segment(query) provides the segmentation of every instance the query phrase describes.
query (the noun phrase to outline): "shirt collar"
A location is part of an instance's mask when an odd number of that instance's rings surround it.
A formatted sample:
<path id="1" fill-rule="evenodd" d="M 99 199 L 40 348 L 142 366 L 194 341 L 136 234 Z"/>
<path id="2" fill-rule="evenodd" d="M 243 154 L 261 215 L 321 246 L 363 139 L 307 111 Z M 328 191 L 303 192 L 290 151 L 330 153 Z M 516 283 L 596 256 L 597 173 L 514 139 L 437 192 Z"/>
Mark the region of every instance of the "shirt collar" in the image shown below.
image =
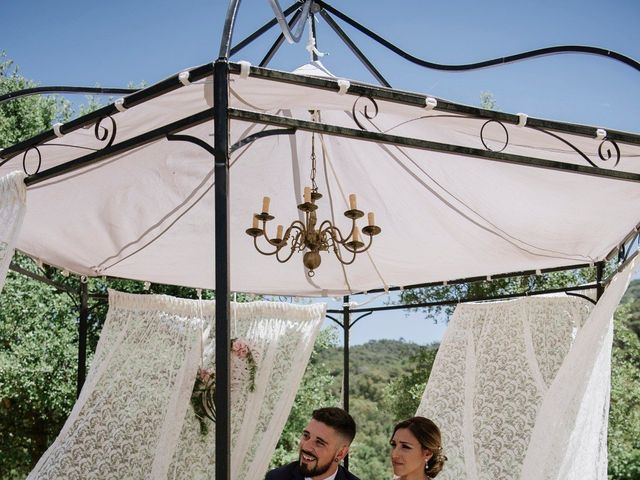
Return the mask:
<path id="1" fill-rule="evenodd" d="M 334 474 L 329 477 L 328 477 L 324 480 L 335 480 L 336 477 L 339 470 L 338 468 L 334 473 Z M 311 480 L 311 478 L 309 477 L 305 477 L 305 480 Z"/>

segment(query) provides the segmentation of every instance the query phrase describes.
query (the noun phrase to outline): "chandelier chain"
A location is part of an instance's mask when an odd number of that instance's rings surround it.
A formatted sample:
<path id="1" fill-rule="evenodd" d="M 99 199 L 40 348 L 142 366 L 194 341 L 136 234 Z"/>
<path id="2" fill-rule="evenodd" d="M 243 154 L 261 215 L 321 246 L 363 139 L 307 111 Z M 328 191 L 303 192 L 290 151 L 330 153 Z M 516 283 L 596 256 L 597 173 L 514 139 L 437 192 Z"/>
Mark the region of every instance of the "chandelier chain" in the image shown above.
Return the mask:
<path id="1" fill-rule="evenodd" d="M 315 179 L 316 177 L 316 165 L 315 142 L 315 132 L 312 133 L 311 152 L 311 174 L 310 172 L 311 187 L 313 192 L 317 193 L 318 189 L 317 184 Z"/>

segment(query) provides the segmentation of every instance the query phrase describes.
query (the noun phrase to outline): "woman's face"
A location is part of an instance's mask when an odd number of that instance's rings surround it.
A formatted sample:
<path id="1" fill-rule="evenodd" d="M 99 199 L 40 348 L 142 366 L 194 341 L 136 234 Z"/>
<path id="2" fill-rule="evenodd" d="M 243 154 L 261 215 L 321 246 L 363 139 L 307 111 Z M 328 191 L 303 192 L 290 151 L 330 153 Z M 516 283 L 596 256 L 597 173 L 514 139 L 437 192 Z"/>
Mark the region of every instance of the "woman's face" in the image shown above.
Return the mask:
<path id="1" fill-rule="evenodd" d="M 390 441 L 391 447 L 391 458 L 394 474 L 403 479 L 420 479 L 424 478 L 424 470 L 426 462 L 432 455 L 430 451 L 423 448 L 411 431 L 405 428 L 397 430 Z"/>

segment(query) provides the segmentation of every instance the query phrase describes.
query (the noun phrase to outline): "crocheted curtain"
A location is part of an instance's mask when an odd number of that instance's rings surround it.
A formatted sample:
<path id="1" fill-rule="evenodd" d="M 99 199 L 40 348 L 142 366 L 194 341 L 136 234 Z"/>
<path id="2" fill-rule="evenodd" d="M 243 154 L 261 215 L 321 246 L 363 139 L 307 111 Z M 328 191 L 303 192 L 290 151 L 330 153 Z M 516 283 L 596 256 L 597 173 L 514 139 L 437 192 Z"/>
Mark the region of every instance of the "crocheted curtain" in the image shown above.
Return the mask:
<path id="1" fill-rule="evenodd" d="M 628 283 L 632 266 L 615 277 L 596 306 L 581 298 L 554 296 L 524 298 L 511 301 L 480 304 L 463 304 L 457 307 L 444 336 L 417 414 L 431 418 L 442 428 L 444 452 L 449 460 L 438 479 L 493 480 L 499 478 L 557 480 L 572 478 L 606 479 L 606 445 L 613 313 Z M 583 475 L 574 476 L 577 471 L 589 471 Z"/>
<path id="2" fill-rule="evenodd" d="M 16 242 L 24 217 L 26 210 L 26 188 L 24 182 L 25 175 L 21 172 L 14 172 L 0 178 L 0 292 L 4 285 L 7 273 L 14 251 Z"/>
<path id="3" fill-rule="evenodd" d="M 188 300 L 159 295 L 134 295 L 109 291 L 110 307 L 90 371 L 80 396 L 61 432 L 30 474 L 29 479 L 62 478 L 73 479 L 135 478 L 144 479 L 183 479 L 214 478 L 215 464 L 215 423 L 206 417 L 202 426 L 190 401 L 199 368 L 213 369 L 215 302 Z M 244 351 L 231 355 L 231 374 L 232 478 L 262 479 L 287 418 L 325 312 L 325 305 L 302 306 L 270 302 L 232 303 L 231 332 Z M 250 355 L 255 368 L 247 361 Z"/>

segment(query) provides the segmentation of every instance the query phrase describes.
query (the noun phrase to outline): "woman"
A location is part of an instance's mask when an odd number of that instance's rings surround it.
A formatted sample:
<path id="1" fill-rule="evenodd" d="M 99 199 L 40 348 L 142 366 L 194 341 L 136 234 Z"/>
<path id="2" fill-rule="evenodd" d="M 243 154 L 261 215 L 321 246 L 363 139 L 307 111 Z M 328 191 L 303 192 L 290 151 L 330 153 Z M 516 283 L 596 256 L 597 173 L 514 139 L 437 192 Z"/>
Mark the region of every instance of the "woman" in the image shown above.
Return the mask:
<path id="1" fill-rule="evenodd" d="M 447 458 L 442 452 L 440 429 L 430 420 L 423 417 L 413 417 L 398 423 L 395 427 L 390 441 L 391 449 L 391 459 L 395 478 L 399 480 L 423 480 L 436 477 L 443 467 Z"/>

